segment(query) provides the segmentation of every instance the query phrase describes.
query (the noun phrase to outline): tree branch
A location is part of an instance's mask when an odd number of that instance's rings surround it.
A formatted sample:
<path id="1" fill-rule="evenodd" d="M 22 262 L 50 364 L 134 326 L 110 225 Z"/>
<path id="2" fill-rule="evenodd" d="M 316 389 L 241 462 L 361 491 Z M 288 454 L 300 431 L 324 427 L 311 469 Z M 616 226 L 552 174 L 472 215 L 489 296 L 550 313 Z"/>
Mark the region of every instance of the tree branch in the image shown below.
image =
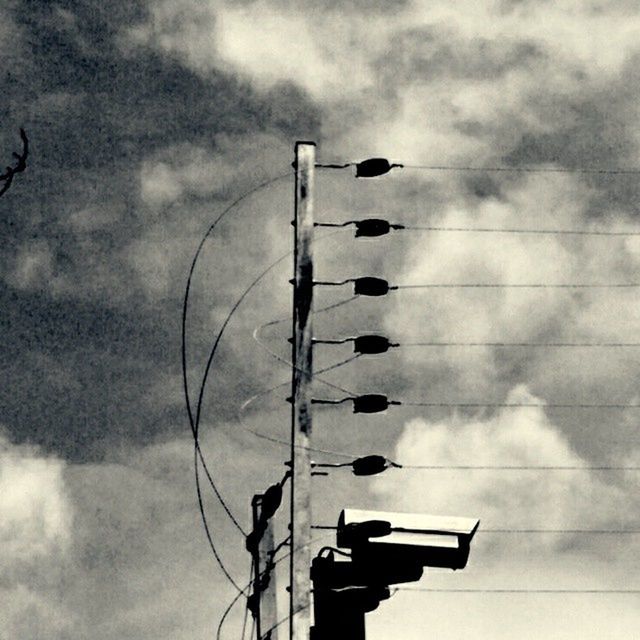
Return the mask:
<path id="1" fill-rule="evenodd" d="M 15 166 L 7 166 L 4 172 L 0 176 L 0 197 L 11 187 L 15 174 L 23 172 L 26 168 L 26 162 L 29 151 L 29 142 L 25 132 L 21 127 L 20 132 L 20 136 L 23 144 L 22 153 L 13 152 L 12 157 L 17 161 Z"/>

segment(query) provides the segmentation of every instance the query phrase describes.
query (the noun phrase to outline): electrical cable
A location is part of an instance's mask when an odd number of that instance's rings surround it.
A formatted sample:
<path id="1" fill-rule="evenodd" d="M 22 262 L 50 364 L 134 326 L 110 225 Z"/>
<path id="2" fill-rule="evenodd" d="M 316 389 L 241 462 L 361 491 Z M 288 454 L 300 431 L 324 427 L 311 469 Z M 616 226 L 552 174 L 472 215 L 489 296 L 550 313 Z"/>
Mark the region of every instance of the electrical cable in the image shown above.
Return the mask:
<path id="1" fill-rule="evenodd" d="M 640 347 L 640 342 L 624 343 L 593 343 L 577 342 L 573 343 L 567 342 L 552 342 L 542 343 L 520 342 L 463 342 L 447 341 L 437 342 L 402 342 L 391 346 L 404 347 L 483 347 L 506 348 L 633 348 Z"/>
<path id="2" fill-rule="evenodd" d="M 513 466 L 491 465 L 409 465 L 397 464 L 397 468 L 409 470 L 489 470 L 512 471 L 636 471 L 640 470 L 640 466 L 539 466 L 523 465 Z"/>
<path id="3" fill-rule="evenodd" d="M 466 403 L 444 402 L 423 402 L 397 401 L 397 404 L 405 406 L 441 408 L 541 408 L 564 409 L 631 409 L 640 408 L 640 404 L 636 403 L 627 404 L 615 403 L 536 403 L 492 403 L 470 402 Z"/>
<path id="4" fill-rule="evenodd" d="M 598 535 L 636 535 L 640 534 L 640 529 L 565 529 L 561 528 L 553 529 L 511 528 L 496 528 L 492 529 L 486 528 L 479 528 L 475 534 L 554 534 L 587 535 L 591 534 Z M 312 525 L 310 529 L 319 530 L 335 531 L 339 528 L 334 525 Z"/>
<path id="5" fill-rule="evenodd" d="M 275 359 L 283 364 L 287 365 L 289 367 L 294 367 L 292 362 L 269 348 L 265 343 L 260 340 L 258 331 L 261 328 L 259 327 L 254 329 L 253 336 L 254 341 L 270 355 Z M 316 372 L 313 377 L 320 382 L 330 387 L 345 393 L 350 393 L 347 389 L 318 377 Z M 332 369 L 349 363 L 356 358 L 352 357 L 336 365 L 331 367 Z M 287 383 L 283 383 L 277 386 L 282 386 Z"/>
<path id="6" fill-rule="evenodd" d="M 237 602 L 244 594 L 246 598 L 248 589 L 252 586 L 253 580 L 252 580 L 244 586 L 244 588 L 237 593 L 223 614 L 219 623 L 216 634 L 216 640 L 220 640 L 223 625 L 226 619 Z M 290 551 L 278 558 L 273 560 L 273 564 L 267 569 L 261 573 L 261 577 L 272 570 L 274 566 L 290 557 Z M 327 535 L 321 535 L 310 541 L 309 545 L 314 544 L 326 539 Z M 274 556 L 278 549 L 283 547 L 284 543 L 280 543 L 274 550 Z M 251 569 L 251 575 L 253 575 L 253 562 L 252 560 Z M 253 638 L 253 630 L 250 637 Z M 243 631 L 242 637 L 244 637 L 244 629 Z"/>
<path id="7" fill-rule="evenodd" d="M 198 396 L 197 408 L 195 417 L 194 428 L 195 445 L 204 466 L 206 467 L 200 447 L 198 438 L 199 434 L 199 427 L 206 383 L 216 351 L 224 333 L 226 328 L 237 310 L 241 304 L 254 287 L 274 268 L 291 254 L 288 253 L 281 256 L 273 262 L 256 277 L 245 290 L 236 301 L 223 322 L 217 336 L 209 353 Z M 207 474 L 214 490 L 225 511 L 238 530 L 246 537 L 247 534 L 238 522 L 231 512 L 212 479 L 207 470 Z"/>
<path id="8" fill-rule="evenodd" d="M 223 625 L 234 606 L 242 596 L 248 597 L 247 591 L 252 586 L 252 580 L 250 580 L 244 588 L 238 591 L 225 610 L 219 622 L 216 633 L 216 640 L 221 640 L 221 634 Z M 253 558 L 251 562 L 250 575 L 252 577 L 254 564 Z M 245 622 L 243 625 L 243 629 L 242 638 L 244 638 L 244 624 L 246 624 L 246 615 L 245 618 Z M 244 611 L 248 613 L 248 606 Z"/>
<path id="9" fill-rule="evenodd" d="M 606 289 L 629 288 L 636 288 L 640 287 L 640 283 L 531 283 L 426 283 L 421 284 L 402 284 L 389 286 L 389 290 L 416 289 L 425 289 L 444 288 L 448 289 L 467 288 L 533 288 L 556 289 L 568 288 L 569 289 Z M 344 283 L 321 283 L 324 284 L 346 284 Z"/>
<path id="10" fill-rule="evenodd" d="M 313 311 L 314 316 L 347 304 L 359 298 L 361 296 L 355 295 L 324 307 Z M 254 331 L 259 333 L 265 328 L 286 322 L 291 323 L 291 315 L 288 316 L 269 321 L 257 327 Z"/>
<path id="11" fill-rule="evenodd" d="M 387 291 L 393 291 L 415 289 L 470 289 L 474 288 L 483 289 L 617 289 L 640 288 L 640 283 L 433 283 L 401 284 L 391 285 L 383 281 L 379 281 L 385 284 Z M 348 278 L 341 281 L 326 281 L 320 280 L 314 281 L 313 286 L 338 287 L 353 283 L 357 285 L 358 279 Z"/>
<path id="12" fill-rule="evenodd" d="M 190 404 L 188 410 L 195 444 L 199 458 L 210 484 L 227 515 L 242 535 L 246 538 L 246 533 L 229 508 L 217 487 L 210 473 L 199 444 L 199 427 L 204 393 L 212 362 L 221 339 L 227 326 L 240 305 L 255 286 L 274 268 L 286 258 L 292 255 L 292 250 L 281 256 L 272 263 L 250 284 L 236 301 L 223 322 L 209 354 L 200 387 L 195 418 L 194 420 Z M 199 492 L 199 473 L 196 465 L 195 474 L 196 484 Z M 321 239 L 329 237 L 336 233 L 324 235 Z M 335 307 L 342 303 L 331 305 L 327 309 Z M 185 386 L 185 395 L 188 388 Z M 207 515 L 201 514 L 205 519 Z M 183 381 L 187 378 L 183 376 Z"/>
<path id="13" fill-rule="evenodd" d="M 274 391 L 283 386 L 290 384 L 290 379 L 279 384 L 257 393 L 252 396 L 243 403 L 239 409 L 236 415 L 238 422 L 242 428 L 258 438 L 290 448 L 291 442 L 264 434 L 250 427 L 245 423 L 243 414 L 251 404 L 257 399 Z M 358 457 L 353 454 L 345 452 L 340 452 L 314 447 L 302 447 L 304 449 L 312 452 L 338 456 L 345 458 Z M 314 380 L 318 374 L 337 369 L 359 358 L 359 355 L 355 355 L 318 371 L 313 376 Z M 281 359 L 278 354 L 272 353 L 274 357 Z M 330 385 L 332 384 L 318 378 L 322 382 Z M 291 367 L 291 363 L 285 360 Z"/>
<path id="14" fill-rule="evenodd" d="M 209 482 L 227 515 L 245 538 L 247 534 L 239 523 L 229 508 L 217 487 L 209 471 L 203 454 L 199 444 L 199 428 L 205 388 L 213 360 L 219 344 L 229 323 L 237 310 L 247 296 L 256 285 L 273 269 L 293 253 L 290 251 L 275 260 L 254 279 L 236 301 L 224 320 L 209 353 L 199 391 L 196 411 L 194 419 L 190 404 L 188 411 L 193 428 L 194 444 L 198 456 L 196 460 L 195 475 L 196 486 L 198 495 L 201 495 L 198 467 L 198 458 L 204 469 Z M 201 509 L 201 516 L 206 522 L 206 514 Z M 199 504 L 201 507 L 203 501 L 199 500 Z M 206 536 L 211 540 L 211 535 Z"/>
<path id="15" fill-rule="evenodd" d="M 187 404 L 188 415 L 194 438 L 195 461 L 194 468 L 198 504 L 206 536 L 214 556 L 225 576 L 238 591 L 238 586 L 226 568 L 215 546 L 207 520 L 200 484 L 198 464 L 201 463 L 211 486 L 229 518 L 245 538 L 246 533 L 232 513 L 216 485 L 206 464 L 205 459 L 199 444 L 199 427 L 205 387 L 215 353 L 226 328 L 237 309 L 252 289 L 276 266 L 293 252 L 290 251 L 281 256 L 267 267 L 246 289 L 233 306 L 224 321 L 209 354 L 200 387 L 195 418 L 190 404 L 186 374 L 186 321 L 188 309 L 188 297 L 191 280 L 197 259 L 207 237 L 213 230 L 224 214 L 236 205 L 245 197 L 262 187 L 290 174 L 286 174 L 260 185 L 237 200 L 221 214 L 209 229 L 200 244 L 193 261 L 188 280 L 183 308 L 183 338 L 182 342 L 183 350 L 183 387 Z"/>
<path id="16" fill-rule="evenodd" d="M 487 166 L 483 167 L 466 165 L 427 165 L 396 163 L 389 163 L 389 168 L 407 169 L 442 172 L 477 172 L 504 173 L 558 173 L 581 174 L 612 175 L 633 175 L 640 174 L 640 168 L 634 167 L 618 167 L 609 169 L 594 167 L 551 167 L 529 166 Z M 338 161 L 331 163 L 316 163 L 315 168 L 332 169 L 344 169 L 360 165 L 364 161 L 352 161 L 342 162 Z"/>
<path id="17" fill-rule="evenodd" d="M 452 593 L 501 594 L 640 594 L 640 589 L 532 589 L 528 588 L 524 589 L 469 589 L 459 588 L 455 589 L 435 588 L 416 588 L 398 587 L 396 591 L 413 592 Z"/>
<path id="18" fill-rule="evenodd" d="M 268 637 L 273 630 L 289 620 L 291 616 L 288 614 L 278 621 L 264 632 L 263 637 Z M 294 612 L 294 615 L 308 609 L 310 605 L 306 605 L 299 608 Z"/>
<path id="19" fill-rule="evenodd" d="M 604 236 L 621 237 L 636 236 L 640 235 L 640 231 L 628 230 L 620 230 L 608 231 L 609 230 L 550 229 L 497 228 L 462 227 L 444 226 L 434 226 L 406 225 L 402 224 L 400 230 L 436 232 L 471 233 L 514 234 L 543 235 L 563 235 L 586 236 Z"/>
<path id="20" fill-rule="evenodd" d="M 196 490 L 199 509 L 206 536 L 211 550 L 219 566 L 227 580 L 228 580 L 237 591 L 241 592 L 241 589 L 230 574 L 217 550 L 207 521 L 201 489 L 198 474 L 198 450 L 194 448 L 194 463 L 196 482 Z"/>
<path id="21" fill-rule="evenodd" d="M 193 277 L 198 259 L 208 238 L 222 219 L 241 202 L 254 193 L 282 179 L 291 175 L 290 171 L 286 173 L 264 181 L 243 194 L 222 211 L 209 227 L 203 236 L 196 250 L 189 269 L 183 302 L 181 325 L 181 359 L 183 388 L 189 422 L 193 437 L 195 450 L 194 465 L 198 503 L 205 532 L 215 558 L 229 581 L 238 589 L 237 585 L 225 567 L 215 547 L 206 519 L 199 480 L 198 465 L 198 458 L 202 463 L 208 479 L 218 498 L 236 526 L 242 531 L 242 529 L 226 506 L 214 482 L 208 469 L 198 441 L 198 427 L 192 411 L 187 374 L 187 342 L 186 327 L 188 315 L 190 290 Z"/>
<path id="22" fill-rule="evenodd" d="M 218 224 L 226 215 L 249 196 L 266 187 L 284 178 L 293 175 L 291 171 L 264 181 L 243 194 L 222 211 L 209 227 L 200 241 L 192 260 L 189 270 L 184 294 L 181 325 L 181 352 L 182 368 L 183 388 L 189 420 L 192 431 L 195 436 L 195 427 L 194 418 L 191 406 L 187 374 L 187 346 L 186 325 L 188 316 L 189 298 L 192 280 L 195 270 L 197 262 L 207 240 Z"/>
<path id="23" fill-rule="evenodd" d="M 244 611 L 244 612 L 242 628 L 241 635 L 241 639 L 244 640 L 248 617 L 249 611 L 248 600 Z M 251 564 L 252 570 L 253 568 L 253 559 Z"/>
<path id="24" fill-rule="evenodd" d="M 608 169 L 592 167 L 550 167 L 496 166 L 483 167 L 471 166 L 439 165 L 414 165 L 401 163 L 403 164 L 395 165 L 400 168 L 409 169 L 432 171 L 471 172 L 525 173 L 563 173 L 613 175 L 633 175 L 640 174 L 640 168 L 618 168 Z"/>
<path id="25" fill-rule="evenodd" d="M 471 402 L 423 401 L 387 400 L 385 396 L 379 396 L 386 401 L 386 406 L 406 406 L 436 408 L 541 408 L 564 409 L 631 409 L 640 408 L 640 403 L 623 404 L 619 403 L 527 403 Z M 310 402 L 320 405 L 335 406 L 343 404 L 349 401 L 358 401 L 360 397 L 353 395 L 336 399 L 314 398 Z M 373 411 L 366 411 L 366 413 L 379 413 L 382 409 L 377 409 Z"/>
<path id="26" fill-rule="evenodd" d="M 341 222 L 314 222 L 315 227 L 346 227 L 353 224 L 357 228 L 356 237 L 376 237 L 387 234 L 390 230 L 399 231 L 420 231 L 429 232 L 503 234 L 539 235 L 590 236 L 613 237 L 631 237 L 640 235 L 640 230 L 575 229 L 525 228 L 510 228 L 455 226 L 417 225 L 390 222 L 384 219 L 374 219 L 348 220 Z M 367 230 L 358 232 L 358 227 L 373 222 L 377 223 L 377 228 L 371 231 Z"/>
<path id="27" fill-rule="evenodd" d="M 240 598 L 241 598 L 244 594 L 246 598 L 246 589 L 250 586 L 250 582 L 245 589 L 237 593 L 231 601 L 224 612 L 218 625 L 216 633 L 216 640 L 221 640 L 221 633 L 223 625 L 231 611 Z M 243 627 L 242 639 L 244 637 L 244 625 Z M 248 612 L 248 608 L 244 610 Z"/>

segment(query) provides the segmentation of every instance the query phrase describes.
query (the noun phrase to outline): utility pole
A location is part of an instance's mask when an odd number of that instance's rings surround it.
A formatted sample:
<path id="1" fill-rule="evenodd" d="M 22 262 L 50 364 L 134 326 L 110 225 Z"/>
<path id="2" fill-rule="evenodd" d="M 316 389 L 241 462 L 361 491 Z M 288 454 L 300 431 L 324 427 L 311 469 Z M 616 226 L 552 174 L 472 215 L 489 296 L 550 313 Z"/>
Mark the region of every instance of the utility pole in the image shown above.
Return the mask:
<path id="1" fill-rule="evenodd" d="M 255 616 L 256 622 L 257 640 L 262 640 L 266 638 L 270 640 L 277 640 L 278 631 L 277 626 L 276 575 L 274 561 L 274 547 L 273 516 L 265 518 L 263 511 L 263 500 L 264 494 L 255 494 L 252 500 L 253 531 L 260 534 L 259 538 L 251 550 L 253 555 L 254 573 Z"/>
<path id="2" fill-rule="evenodd" d="M 309 448 L 312 424 L 311 384 L 312 380 L 312 331 L 313 265 L 312 246 L 314 226 L 313 217 L 313 201 L 315 154 L 315 142 L 297 142 L 295 149 L 295 197 L 294 246 L 292 373 L 291 495 L 291 551 L 290 574 L 290 640 L 309 640 L 310 628 L 310 584 L 311 480 L 311 464 Z"/>

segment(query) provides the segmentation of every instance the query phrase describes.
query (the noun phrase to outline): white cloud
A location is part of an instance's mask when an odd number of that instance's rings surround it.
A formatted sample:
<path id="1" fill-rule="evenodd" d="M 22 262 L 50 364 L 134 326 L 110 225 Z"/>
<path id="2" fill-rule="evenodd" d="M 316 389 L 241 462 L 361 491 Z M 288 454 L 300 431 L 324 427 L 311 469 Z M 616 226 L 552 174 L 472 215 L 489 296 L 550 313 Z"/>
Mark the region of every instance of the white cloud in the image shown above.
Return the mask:
<path id="1" fill-rule="evenodd" d="M 75 614 L 66 607 L 57 596 L 51 596 L 52 585 L 58 584 L 61 568 L 67 563 L 73 542 L 73 520 L 74 514 L 65 479 L 66 463 L 59 459 L 42 455 L 37 450 L 24 446 L 13 445 L 0 433 L 0 579 L 2 583 L 0 594 L 3 604 L 3 614 L 0 618 L 0 637 L 62 638 L 74 627 Z"/>
<path id="2" fill-rule="evenodd" d="M 599 529 L 616 522 L 620 528 L 634 528 L 634 512 L 629 502 L 636 485 L 624 489 L 601 475 L 587 471 L 466 471 L 401 471 L 381 477 L 374 487 L 385 504 L 398 510 L 479 517 L 484 528 L 560 529 Z M 414 419 L 406 424 L 394 452 L 395 459 L 406 465 L 551 466 L 586 467 L 590 463 L 578 455 L 558 428 L 550 422 L 542 408 L 534 407 L 503 408 L 491 417 L 462 418 L 454 416 L 449 420 L 431 423 L 423 419 Z M 567 541 L 560 535 L 530 537 L 516 540 L 520 548 L 532 546 L 552 547 Z M 541 400 L 533 396 L 522 386 L 512 390 L 506 400 L 510 403 L 537 403 Z M 496 547 L 496 539 L 479 534 L 478 545 Z"/>
<path id="3" fill-rule="evenodd" d="M 72 509 L 65 489 L 64 476 L 65 462 L 52 457 L 44 457 L 24 448 L 10 445 L 2 436 L 0 443 L 0 553 L 6 562 L 29 559 L 34 562 L 40 556 L 62 551 L 70 545 L 72 534 Z"/>

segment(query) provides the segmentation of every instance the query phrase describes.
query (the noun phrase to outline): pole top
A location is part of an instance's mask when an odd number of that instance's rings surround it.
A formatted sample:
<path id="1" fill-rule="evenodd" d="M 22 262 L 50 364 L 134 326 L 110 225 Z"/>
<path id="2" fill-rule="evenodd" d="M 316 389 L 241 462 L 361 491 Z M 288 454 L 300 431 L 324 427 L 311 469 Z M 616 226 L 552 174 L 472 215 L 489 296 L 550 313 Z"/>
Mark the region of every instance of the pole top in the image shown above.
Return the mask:
<path id="1" fill-rule="evenodd" d="M 296 145 L 295 143 L 296 148 L 299 146 L 307 145 L 316 146 L 316 143 L 312 141 L 296 141 Z"/>

